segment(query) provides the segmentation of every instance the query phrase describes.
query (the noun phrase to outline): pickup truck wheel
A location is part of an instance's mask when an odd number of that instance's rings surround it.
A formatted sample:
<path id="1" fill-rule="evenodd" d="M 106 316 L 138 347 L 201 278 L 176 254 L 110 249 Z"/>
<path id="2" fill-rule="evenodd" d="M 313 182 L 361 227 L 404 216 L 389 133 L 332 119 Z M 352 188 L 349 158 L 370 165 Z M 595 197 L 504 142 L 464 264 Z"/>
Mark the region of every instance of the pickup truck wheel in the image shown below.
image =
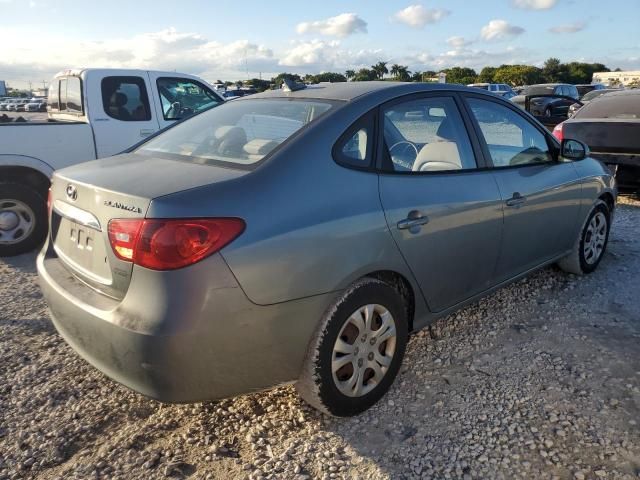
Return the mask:
<path id="1" fill-rule="evenodd" d="M 606 203 L 602 201 L 598 201 L 594 206 L 587 218 L 583 226 L 573 247 L 571 254 L 559 261 L 558 265 L 562 270 L 579 275 L 591 273 L 595 271 L 605 253 L 610 229 L 610 212 Z"/>
<path id="2" fill-rule="evenodd" d="M 296 384 L 299 394 L 311 405 L 322 412 L 335 416 L 351 416 L 362 412 L 372 406 L 388 391 L 398 372 L 404 355 L 408 337 L 407 311 L 403 298 L 397 290 L 381 280 L 370 278 L 363 278 L 352 285 L 327 311 L 310 343 L 301 376 Z"/>
<path id="3" fill-rule="evenodd" d="M 0 256 L 10 256 L 25 253 L 34 249 L 42 243 L 47 233 L 47 214 L 45 200 L 36 190 L 27 185 L 12 183 L 0 183 Z"/>

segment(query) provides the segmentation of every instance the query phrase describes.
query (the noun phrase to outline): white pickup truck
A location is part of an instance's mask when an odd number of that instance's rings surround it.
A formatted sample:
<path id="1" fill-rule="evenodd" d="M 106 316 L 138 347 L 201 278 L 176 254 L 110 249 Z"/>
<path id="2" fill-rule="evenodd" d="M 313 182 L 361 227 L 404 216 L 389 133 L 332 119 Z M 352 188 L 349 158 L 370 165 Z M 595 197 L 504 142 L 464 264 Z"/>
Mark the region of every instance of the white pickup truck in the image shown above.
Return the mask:
<path id="1" fill-rule="evenodd" d="M 50 84 L 48 98 L 48 123 L 0 123 L 0 256 L 14 255 L 32 250 L 45 238 L 47 227 L 46 196 L 53 171 L 73 164 L 117 154 L 180 119 L 225 101 L 209 84 L 195 76 L 173 72 L 113 69 L 81 69 L 62 71 L 56 75 Z"/>

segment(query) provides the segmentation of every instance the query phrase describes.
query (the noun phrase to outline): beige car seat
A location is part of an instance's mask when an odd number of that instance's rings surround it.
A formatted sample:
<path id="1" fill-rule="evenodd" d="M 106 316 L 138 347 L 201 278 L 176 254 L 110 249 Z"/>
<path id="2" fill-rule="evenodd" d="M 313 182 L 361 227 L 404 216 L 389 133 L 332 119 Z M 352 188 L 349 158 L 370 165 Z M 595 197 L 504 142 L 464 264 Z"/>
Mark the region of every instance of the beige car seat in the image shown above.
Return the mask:
<path id="1" fill-rule="evenodd" d="M 412 171 L 430 171 L 459 170 L 463 168 L 458 147 L 455 141 L 455 133 L 451 125 L 451 121 L 445 118 L 440 125 L 436 134 L 436 139 L 432 142 L 427 144 L 420 150 L 412 167 Z"/>

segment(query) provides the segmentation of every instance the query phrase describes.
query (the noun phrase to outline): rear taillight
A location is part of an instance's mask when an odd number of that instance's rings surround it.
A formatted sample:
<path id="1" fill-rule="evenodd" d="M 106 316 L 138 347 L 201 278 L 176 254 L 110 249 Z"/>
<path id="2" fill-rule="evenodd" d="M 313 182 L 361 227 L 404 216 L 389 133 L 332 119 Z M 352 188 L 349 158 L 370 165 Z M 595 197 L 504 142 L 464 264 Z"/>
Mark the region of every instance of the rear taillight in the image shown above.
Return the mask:
<path id="1" fill-rule="evenodd" d="M 130 261 L 134 261 L 134 252 L 137 240 L 139 234 L 144 220 L 142 219 L 114 219 L 109 222 L 108 227 L 108 234 L 111 245 L 114 252 L 117 257 L 123 260 Z"/>
<path id="2" fill-rule="evenodd" d="M 115 255 L 119 258 L 153 270 L 171 270 L 191 265 L 218 251 L 240 235 L 245 227 L 244 221 L 237 218 L 219 218 L 217 219 L 115 219 L 110 221 L 108 227 L 109 240 Z"/>
<path id="3" fill-rule="evenodd" d="M 560 142 L 562 142 L 564 137 L 563 132 L 563 123 L 557 124 L 554 128 L 552 132 L 553 136 Z"/>

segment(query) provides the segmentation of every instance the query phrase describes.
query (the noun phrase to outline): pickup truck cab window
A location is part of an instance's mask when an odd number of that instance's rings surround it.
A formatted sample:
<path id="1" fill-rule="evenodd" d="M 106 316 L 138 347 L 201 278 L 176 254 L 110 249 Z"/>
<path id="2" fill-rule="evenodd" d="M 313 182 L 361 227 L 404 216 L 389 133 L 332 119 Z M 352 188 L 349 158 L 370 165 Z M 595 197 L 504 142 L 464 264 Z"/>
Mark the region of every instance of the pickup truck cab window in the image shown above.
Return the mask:
<path id="1" fill-rule="evenodd" d="M 59 109 L 61 112 L 66 110 L 67 96 L 66 90 L 67 84 L 67 80 L 68 79 L 64 78 L 60 80 L 59 85 Z"/>
<path id="2" fill-rule="evenodd" d="M 48 95 L 47 99 L 50 110 L 55 111 L 59 110 L 59 81 L 55 81 L 50 84 L 48 91 Z"/>
<path id="3" fill-rule="evenodd" d="M 146 86 L 144 81 L 141 77 L 129 76 L 111 76 L 103 78 L 101 84 L 102 102 L 105 113 L 112 118 L 122 121 L 147 121 L 151 119 L 151 111 Z"/>
<path id="4" fill-rule="evenodd" d="M 66 85 L 67 85 L 66 96 L 66 113 L 81 114 L 83 113 L 82 90 L 81 82 L 80 78 L 76 77 L 68 77 Z"/>
<path id="5" fill-rule="evenodd" d="M 201 111 L 217 104 L 221 103 L 221 99 L 212 92 L 206 87 L 195 80 L 183 78 L 174 78 L 162 77 L 157 79 L 157 86 L 162 108 L 163 116 L 165 120 L 177 120 Z"/>

